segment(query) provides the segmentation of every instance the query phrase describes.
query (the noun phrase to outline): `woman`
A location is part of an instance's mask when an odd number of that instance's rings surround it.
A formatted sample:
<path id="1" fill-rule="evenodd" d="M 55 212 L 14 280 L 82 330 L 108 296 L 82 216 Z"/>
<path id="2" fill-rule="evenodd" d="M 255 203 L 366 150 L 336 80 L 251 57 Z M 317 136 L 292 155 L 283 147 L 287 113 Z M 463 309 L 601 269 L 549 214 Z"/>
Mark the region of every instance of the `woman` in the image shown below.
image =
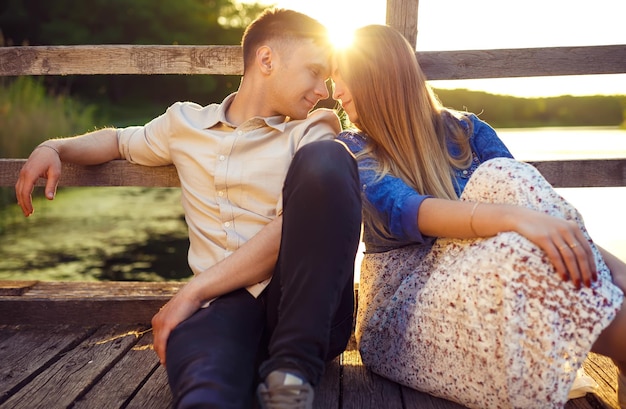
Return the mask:
<path id="1" fill-rule="evenodd" d="M 626 329 L 626 310 L 623 293 L 626 287 L 626 264 L 593 244 L 577 211 L 559 195 L 532 166 L 514 160 L 492 128 L 471 114 L 444 109 L 432 94 L 417 63 L 413 49 L 398 32 L 387 26 L 368 26 L 356 31 L 353 46 L 337 55 L 333 79 L 335 83 L 334 98 L 339 100 L 357 131 L 341 133 L 340 138 L 358 158 L 364 200 L 364 240 L 367 250 L 362 263 L 356 334 L 363 362 L 373 371 L 405 385 L 475 408 L 516 407 L 563 407 L 577 371 L 590 350 L 612 357 L 620 369 L 620 405 L 625 406 L 626 348 L 622 347 Z"/>

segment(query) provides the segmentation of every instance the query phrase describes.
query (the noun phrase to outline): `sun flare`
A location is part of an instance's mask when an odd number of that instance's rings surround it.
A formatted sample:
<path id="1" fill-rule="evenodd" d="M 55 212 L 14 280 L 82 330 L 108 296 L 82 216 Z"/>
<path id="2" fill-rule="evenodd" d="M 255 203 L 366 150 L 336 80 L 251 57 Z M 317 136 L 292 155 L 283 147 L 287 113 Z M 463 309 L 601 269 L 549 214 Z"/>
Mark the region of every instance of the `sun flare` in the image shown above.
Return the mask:
<path id="1" fill-rule="evenodd" d="M 335 48 L 345 48 L 351 44 L 354 31 L 358 28 L 370 24 L 384 24 L 386 12 L 386 0 L 376 0 L 368 2 L 366 7 L 357 1 L 317 0 L 313 1 L 307 0 L 279 0 L 274 3 L 276 7 L 286 8 L 296 10 L 304 13 L 316 19 L 320 22 L 328 29 L 330 38 L 332 43 Z"/>
<path id="2" fill-rule="evenodd" d="M 329 34 L 330 40 L 334 48 L 338 50 L 344 49 L 350 47 L 353 41 L 356 28 L 342 27 L 338 29 L 329 29 Z"/>

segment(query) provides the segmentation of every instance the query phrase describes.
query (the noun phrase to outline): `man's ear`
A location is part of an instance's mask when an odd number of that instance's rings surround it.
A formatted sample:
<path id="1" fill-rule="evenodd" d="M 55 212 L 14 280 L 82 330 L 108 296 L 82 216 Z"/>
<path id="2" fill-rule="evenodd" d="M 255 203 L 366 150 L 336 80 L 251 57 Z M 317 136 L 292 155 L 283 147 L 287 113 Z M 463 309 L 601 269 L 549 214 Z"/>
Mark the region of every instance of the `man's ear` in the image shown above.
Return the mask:
<path id="1" fill-rule="evenodd" d="M 262 46 L 257 49 L 256 56 L 256 63 L 262 73 L 268 75 L 271 73 L 272 69 L 273 51 L 271 47 L 267 46 Z"/>

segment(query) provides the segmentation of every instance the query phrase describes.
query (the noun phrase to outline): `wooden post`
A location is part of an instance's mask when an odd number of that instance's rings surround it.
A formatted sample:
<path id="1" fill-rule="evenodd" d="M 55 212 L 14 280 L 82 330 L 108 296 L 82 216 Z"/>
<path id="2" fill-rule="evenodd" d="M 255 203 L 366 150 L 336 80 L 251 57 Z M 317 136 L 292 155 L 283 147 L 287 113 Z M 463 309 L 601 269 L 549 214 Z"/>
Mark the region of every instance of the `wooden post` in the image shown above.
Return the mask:
<path id="1" fill-rule="evenodd" d="M 395 28 L 400 31 L 414 48 L 416 47 L 418 10 L 419 0 L 387 0 L 386 19 L 386 24 Z"/>

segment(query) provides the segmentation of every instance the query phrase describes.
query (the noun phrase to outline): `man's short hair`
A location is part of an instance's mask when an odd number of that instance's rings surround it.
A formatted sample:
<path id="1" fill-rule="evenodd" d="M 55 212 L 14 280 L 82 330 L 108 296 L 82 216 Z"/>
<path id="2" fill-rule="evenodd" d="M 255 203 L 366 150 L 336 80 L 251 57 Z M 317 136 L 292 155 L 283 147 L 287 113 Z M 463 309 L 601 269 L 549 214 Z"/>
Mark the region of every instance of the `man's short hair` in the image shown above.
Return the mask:
<path id="1" fill-rule="evenodd" d="M 248 26 L 243 34 L 242 41 L 244 64 L 244 71 L 254 60 L 257 48 L 273 40 L 288 42 L 294 40 L 304 40 L 309 39 L 325 48 L 330 46 L 327 29 L 318 21 L 302 13 L 291 10 L 283 9 L 267 9 Z"/>

